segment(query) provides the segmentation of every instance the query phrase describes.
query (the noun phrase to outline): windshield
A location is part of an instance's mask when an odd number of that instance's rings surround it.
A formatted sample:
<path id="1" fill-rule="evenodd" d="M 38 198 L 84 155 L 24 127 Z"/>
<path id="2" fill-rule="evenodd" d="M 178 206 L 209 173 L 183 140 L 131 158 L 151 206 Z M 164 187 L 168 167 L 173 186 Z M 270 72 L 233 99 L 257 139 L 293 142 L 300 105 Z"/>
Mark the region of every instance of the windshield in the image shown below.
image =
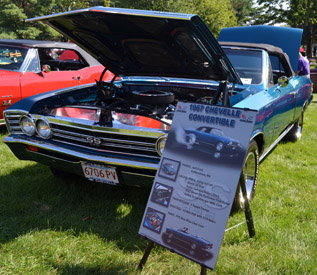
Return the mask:
<path id="1" fill-rule="evenodd" d="M 197 128 L 197 130 L 203 132 L 212 134 L 220 136 L 224 136 L 224 133 L 219 129 L 207 127 L 201 127 Z"/>
<path id="2" fill-rule="evenodd" d="M 262 83 L 262 52 L 255 50 L 249 50 L 233 48 L 223 48 L 224 51 L 244 84 L 258 84 Z"/>
<path id="3" fill-rule="evenodd" d="M 28 50 L 24 48 L 17 47 L 8 45 L 0 45 L 0 69 L 11 70 L 16 71 L 14 70 L 19 70 L 23 62 Z"/>

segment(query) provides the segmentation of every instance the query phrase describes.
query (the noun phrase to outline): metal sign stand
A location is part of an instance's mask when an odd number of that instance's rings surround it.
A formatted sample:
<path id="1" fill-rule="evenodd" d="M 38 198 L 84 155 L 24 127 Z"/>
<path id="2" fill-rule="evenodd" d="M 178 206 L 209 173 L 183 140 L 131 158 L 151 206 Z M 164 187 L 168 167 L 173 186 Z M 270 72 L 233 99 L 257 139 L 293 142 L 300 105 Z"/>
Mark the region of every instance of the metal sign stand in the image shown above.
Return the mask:
<path id="1" fill-rule="evenodd" d="M 238 189 L 240 185 L 244 200 L 244 207 L 246 220 L 240 223 L 225 230 L 226 232 L 243 224 L 246 222 L 247 224 L 249 234 L 250 238 L 255 237 L 255 232 L 253 220 L 249 202 L 247 196 L 246 186 L 245 183 L 245 179 L 242 173 L 241 173 L 239 182 Z M 229 97 L 228 82 L 226 81 L 222 81 L 219 86 L 211 105 L 216 105 L 221 99 L 223 107 L 224 106 L 230 107 Z M 154 241 L 150 240 L 145 250 L 142 258 L 138 266 L 138 270 L 142 270 L 154 245 Z M 206 265 L 201 264 L 201 270 L 200 275 L 206 275 L 207 269 Z M 174 252 L 173 249 L 169 251 Z M 222 99 L 221 97 L 222 94 Z"/>

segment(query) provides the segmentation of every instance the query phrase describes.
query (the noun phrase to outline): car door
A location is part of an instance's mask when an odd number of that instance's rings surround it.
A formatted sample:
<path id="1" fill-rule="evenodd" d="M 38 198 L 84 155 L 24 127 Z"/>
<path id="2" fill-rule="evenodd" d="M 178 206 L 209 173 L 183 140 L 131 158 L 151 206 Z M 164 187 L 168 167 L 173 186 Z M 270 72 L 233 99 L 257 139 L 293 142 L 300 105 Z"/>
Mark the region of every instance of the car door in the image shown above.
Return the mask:
<path id="1" fill-rule="evenodd" d="M 81 75 L 80 70 L 59 70 L 57 66 L 59 60 L 54 60 L 53 58 L 46 60 L 41 60 L 38 52 L 35 48 L 30 59 L 30 61 L 23 75 L 22 74 L 20 79 L 21 85 L 21 90 L 22 98 L 30 96 L 36 94 L 48 91 L 79 85 L 81 84 Z M 46 70 L 42 70 L 43 66 L 46 66 Z M 47 68 L 51 67 L 51 71 Z M 50 49 L 45 49 L 48 51 Z M 46 58 L 50 58 L 49 56 Z"/>
<path id="2" fill-rule="evenodd" d="M 81 84 L 80 77 L 80 73 L 74 75 L 73 72 L 65 72 L 65 74 L 61 74 L 60 72 L 37 73 L 31 72 L 27 72 L 21 76 L 21 84 L 22 98 L 24 98 L 36 94 L 68 87 L 75 86 Z"/>
<path id="3" fill-rule="evenodd" d="M 23 73 L 23 69 L 22 69 L 25 59 L 28 55 L 29 51 L 27 47 L 21 47 L 9 44 L 5 43 L 0 45 L 0 83 L 1 87 L 0 92 L 0 124 L 4 123 L 3 115 L 3 111 L 9 106 L 21 99 L 20 78 Z"/>
<path id="4" fill-rule="evenodd" d="M 72 49 L 59 49 L 60 53 L 58 60 L 64 65 L 60 67 L 60 70 L 68 71 L 70 70 L 79 72 L 77 77 L 80 77 L 80 84 L 84 84 L 95 83 L 95 81 L 100 79 L 101 74 L 105 68 L 102 64 L 96 65 L 90 65 L 88 60 L 87 60 L 78 52 Z M 103 80 L 111 80 L 113 76 L 112 72 L 107 71 L 104 75 Z"/>
<path id="5" fill-rule="evenodd" d="M 296 76 L 298 77 L 293 77 L 290 81 L 290 82 L 294 87 L 294 91 L 293 95 L 296 99 L 295 116 L 295 120 L 298 118 L 303 111 L 304 108 L 307 103 L 307 97 L 308 99 L 311 92 L 311 83 L 309 79 L 304 76 Z"/>
<path id="6" fill-rule="evenodd" d="M 284 87 L 278 84 L 278 78 L 287 75 L 285 68 L 287 64 L 283 63 L 279 56 L 270 54 L 270 60 L 273 76 L 273 85 L 270 89 L 270 92 L 273 98 L 273 107 L 274 113 L 273 118 L 274 122 L 274 140 L 294 121 L 296 104 L 296 89 L 292 80 L 291 80 L 285 84 L 288 84 Z"/>
<path id="7" fill-rule="evenodd" d="M 290 82 L 286 87 L 282 87 L 278 85 L 272 86 L 270 93 L 274 99 L 273 104 L 274 116 L 273 114 L 274 136 L 276 139 L 294 120 L 296 101 L 296 96 L 294 96 L 295 89 Z"/>

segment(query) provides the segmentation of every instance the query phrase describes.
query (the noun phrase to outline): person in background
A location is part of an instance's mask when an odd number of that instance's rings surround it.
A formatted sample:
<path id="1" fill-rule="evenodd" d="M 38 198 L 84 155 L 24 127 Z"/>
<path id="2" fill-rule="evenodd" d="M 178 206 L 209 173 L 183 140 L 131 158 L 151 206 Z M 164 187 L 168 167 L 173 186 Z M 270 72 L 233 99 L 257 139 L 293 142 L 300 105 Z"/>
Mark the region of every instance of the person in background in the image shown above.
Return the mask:
<path id="1" fill-rule="evenodd" d="M 306 76 L 306 77 L 310 78 L 310 65 L 308 59 L 303 56 L 304 52 L 304 49 L 302 48 L 300 48 L 298 64 L 296 75 L 302 76 Z"/>

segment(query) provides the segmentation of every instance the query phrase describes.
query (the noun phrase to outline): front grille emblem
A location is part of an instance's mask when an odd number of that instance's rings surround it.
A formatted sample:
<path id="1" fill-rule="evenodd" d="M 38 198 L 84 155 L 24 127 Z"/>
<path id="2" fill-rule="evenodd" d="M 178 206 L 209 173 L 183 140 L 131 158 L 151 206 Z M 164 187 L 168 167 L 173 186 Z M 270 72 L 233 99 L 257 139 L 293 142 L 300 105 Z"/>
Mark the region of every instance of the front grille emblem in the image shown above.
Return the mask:
<path id="1" fill-rule="evenodd" d="M 100 146 L 102 141 L 101 140 L 100 138 L 92 137 L 86 137 L 87 142 L 92 146 L 96 146 L 96 147 Z"/>

